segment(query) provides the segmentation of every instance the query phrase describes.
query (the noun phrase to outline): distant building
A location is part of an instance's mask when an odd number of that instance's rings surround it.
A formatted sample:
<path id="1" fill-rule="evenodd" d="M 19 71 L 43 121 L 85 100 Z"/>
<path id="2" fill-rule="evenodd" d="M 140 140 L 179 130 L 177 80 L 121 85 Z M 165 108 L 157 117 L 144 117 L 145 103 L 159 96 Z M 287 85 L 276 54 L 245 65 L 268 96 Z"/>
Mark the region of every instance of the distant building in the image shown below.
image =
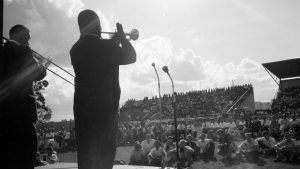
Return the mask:
<path id="1" fill-rule="evenodd" d="M 270 109 L 270 102 L 255 102 L 255 109 L 258 110 L 265 110 Z"/>

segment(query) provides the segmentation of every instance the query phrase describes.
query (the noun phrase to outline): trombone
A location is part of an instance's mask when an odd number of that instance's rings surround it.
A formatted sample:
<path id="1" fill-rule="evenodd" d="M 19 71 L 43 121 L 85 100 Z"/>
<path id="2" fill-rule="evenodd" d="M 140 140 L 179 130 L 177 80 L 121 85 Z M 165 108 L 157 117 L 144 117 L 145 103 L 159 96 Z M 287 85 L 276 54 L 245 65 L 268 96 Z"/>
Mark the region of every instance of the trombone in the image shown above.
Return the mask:
<path id="1" fill-rule="evenodd" d="M 53 62 L 52 62 L 50 58 L 47 58 L 43 56 L 37 52 L 31 49 L 33 58 L 38 62 L 38 65 L 42 66 L 52 73 L 64 80 L 70 84 L 74 86 L 74 84 L 68 80 L 52 70 L 47 67 L 51 64 L 52 64 L 62 70 L 67 73 L 73 77 L 75 77 L 75 76 L 66 70 L 59 66 Z M 10 40 L 4 37 L 2 37 L 3 41 L 2 39 L 2 46 L 7 42 Z"/>
<path id="2" fill-rule="evenodd" d="M 36 52 L 37 51 L 32 50 L 32 54 L 34 58 L 38 60 L 38 64 L 42 66 L 52 73 L 64 80 L 70 84 L 74 86 L 74 84 L 68 80 L 52 70 L 47 67 L 51 64 L 52 64 L 65 72 L 73 77 L 75 77 L 75 76 L 66 70 L 59 66 L 53 62 L 52 62 L 50 58 L 47 58 Z"/>

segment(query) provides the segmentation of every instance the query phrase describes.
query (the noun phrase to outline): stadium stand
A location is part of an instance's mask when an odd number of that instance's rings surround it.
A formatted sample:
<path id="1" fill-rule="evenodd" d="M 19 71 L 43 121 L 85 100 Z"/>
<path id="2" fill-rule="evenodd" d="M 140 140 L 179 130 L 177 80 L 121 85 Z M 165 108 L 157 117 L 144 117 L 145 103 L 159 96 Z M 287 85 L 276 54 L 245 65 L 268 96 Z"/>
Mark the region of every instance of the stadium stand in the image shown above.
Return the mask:
<path id="1" fill-rule="evenodd" d="M 299 110 L 300 108 L 300 71 L 299 67 L 300 63 L 300 58 L 294 58 L 296 59 L 285 60 L 276 62 L 264 63 L 263 65 L 267 71 L 277 84 L 278 84 L 279 88 L 275 97 L 272 101 L 271 104 L 271 108 L 274 114 L 275 113 L 287 111 L 292 111 Z M 277 80 L 273 77 L 276 76 Z"/>
<path id="2" fill-rule="evenodd" d="M 232 86 L 225 88 L 217 88 L 204 90 L 185 92 L 187 93 L 176 93 L 177 115 L 180 118 L 184 118 L 188 116 L 192 118 L 207 115 L 218 115 L 227 111 L 250 87 L 250 92 L 247 92 L 241 99 L 236 106 L 242 105 L 249 96 L 253 96 L 253 88 L 251 84 L 244 84 L 246 85 Z M 159 101 L 158 97 L 153 97 L 150 99 L 146 97 L 142 100 L 137 101 L 133 99 L 128 100 L 120 109 L 120 121 L 136 121 L 153 120 L 159 118 Z M 170 94 L 165 94 L 162 98 L 162 119 L 168 119 L 172 118 L 173 113 L 172 102 L 172 98 Z M 254 98 L 253 103 L 254 105 Z"/>

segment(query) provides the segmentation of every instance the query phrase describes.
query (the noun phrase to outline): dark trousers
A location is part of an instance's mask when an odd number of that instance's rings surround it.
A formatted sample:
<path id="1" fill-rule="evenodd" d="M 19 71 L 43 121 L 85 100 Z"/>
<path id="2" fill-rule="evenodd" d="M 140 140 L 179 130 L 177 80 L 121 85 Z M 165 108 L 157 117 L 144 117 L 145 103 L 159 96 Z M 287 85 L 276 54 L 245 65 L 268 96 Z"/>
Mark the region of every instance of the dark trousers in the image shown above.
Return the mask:
<path id="1" fill-rule="evenodd" d="M 78 169 L 112 169 L 116 151 L 116 139 L 118 123 L 117 113 L 112 113 L 116 115 L 109 114 L 107 117 L 101 119 L 97 119 L 95 114 L 95 118 L 87 118 L 75 116 L 75 131 L 76 139 L 78 150 L 77 154 L 78 158 Z"/>
<path id="2" fill-rule="evenodd" d="M 214 157 L 214 155 L 215 145 L 213 141 L 212 140 L 209 144 L 208 142 L 209 146 L 203 151 L 205 152 L 201 153 L 199 151 L 199 155 L 200 159 L 209 159 Z"/>
<path id="3" fill-rule="evenodd" d="M 1 150 L 1 158 L 0 162 L 3 166 L 7 166 L 11 169 L 34 169 L 34 165 L 37 152 L 37 137 L 35 127 L 33 122 L 24 120 L 14 119 L 16 120 L 6 120 L 1 122 L 0 144 L 2 145 Z"/>
<path id="4" fill-rule="evenodd" d="M 270 148 L 261 141 L 258 141 L 259 148 L 262 149 L 263 149 L 265 155 L 268 156 L 275 156 L 276 154 L 276 149 L 274 148 Z"/>

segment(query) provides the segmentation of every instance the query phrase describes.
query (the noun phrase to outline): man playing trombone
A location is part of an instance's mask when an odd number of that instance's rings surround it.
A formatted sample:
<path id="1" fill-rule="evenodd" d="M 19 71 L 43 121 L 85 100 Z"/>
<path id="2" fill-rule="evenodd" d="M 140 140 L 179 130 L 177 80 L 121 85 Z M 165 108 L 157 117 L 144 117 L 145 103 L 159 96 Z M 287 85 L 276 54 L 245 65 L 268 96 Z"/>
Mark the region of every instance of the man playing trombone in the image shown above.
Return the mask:
<path id="1" fill-rule="evenodd" d="M 1 127 L 0 138 L 2 147 L 1 152 L 4 158 L 4 164 L 13 165 L 9 168 L 24 169 L 33 169 L 37 151 L 37 137 L 35 129 L 35 124 L 37 120 L 37 112 L 33 89 L 33 82 L 41 80 L 46 76 L 46 69 L 38 64 L 34 59 L 32 51 L 29 46 L 30 34 L 29 29 L 22 25 L 15 25 L 10 29 L 9 34 L 10 39 L 3 45 L 3 64 L 1 65 L 0 78 L 0 129 Z"/>
<path id="2" fill-rule="evenodd" d="M 100 22 L 99 18 L 95 12 L 91 10 L 83 10 L 78 17 L 78 21 L 80 32 L 80 39 L 75 43 L 70 51 L 71 60 L 75 73 L 74 113 L 75 121 L 75 130 L 78 149 L 78 169 L 96 169 L 100 168 L 105 169 L 112 169 L 116 151 L 116 137 L 118 122 L 118 111 L 120 95 L 119 76 L 119 65 L 126 65 L 136 62 L 136 53 L 131 43 L 127 40 L 121 24 L 117 23 L 117 34 L 120 44 L 111 39 L 102 39 Z"/>

